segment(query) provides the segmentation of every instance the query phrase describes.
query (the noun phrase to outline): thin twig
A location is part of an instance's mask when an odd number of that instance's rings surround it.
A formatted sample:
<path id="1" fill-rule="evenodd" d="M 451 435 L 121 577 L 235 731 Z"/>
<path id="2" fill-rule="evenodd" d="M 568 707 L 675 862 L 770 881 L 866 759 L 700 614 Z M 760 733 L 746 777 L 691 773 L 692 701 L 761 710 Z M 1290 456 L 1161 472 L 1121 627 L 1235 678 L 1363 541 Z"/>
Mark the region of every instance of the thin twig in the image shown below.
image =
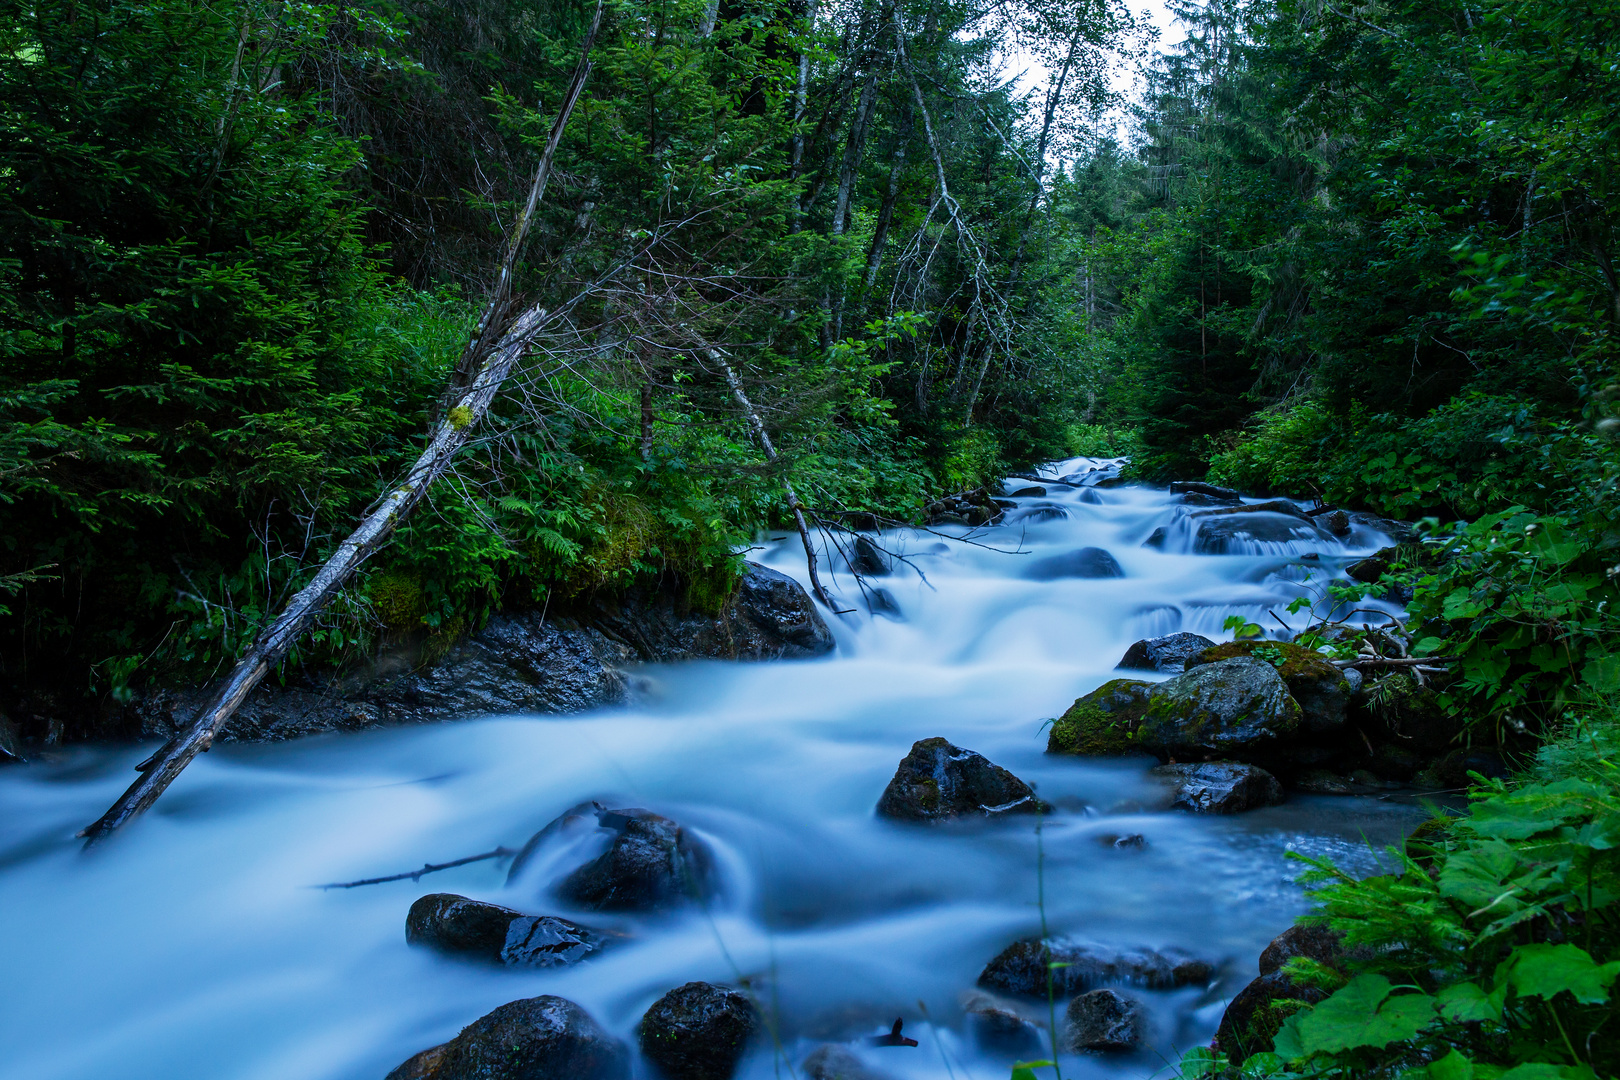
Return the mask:
<path id="1" fill-rule="evenodd" d="M 423 875 L 457 867 L 475 862 L 498 858 L 512 857 L 518 854 L 518 849 L 511 849 L 504 847 L 498 847 L 492 851 L 439 864 L 426 864 L 418 870 L 385 876 L 340 883 L 329 883 L 313 887 L 325 890 L 344 889 L 403 880 L 418 881 Z"/>

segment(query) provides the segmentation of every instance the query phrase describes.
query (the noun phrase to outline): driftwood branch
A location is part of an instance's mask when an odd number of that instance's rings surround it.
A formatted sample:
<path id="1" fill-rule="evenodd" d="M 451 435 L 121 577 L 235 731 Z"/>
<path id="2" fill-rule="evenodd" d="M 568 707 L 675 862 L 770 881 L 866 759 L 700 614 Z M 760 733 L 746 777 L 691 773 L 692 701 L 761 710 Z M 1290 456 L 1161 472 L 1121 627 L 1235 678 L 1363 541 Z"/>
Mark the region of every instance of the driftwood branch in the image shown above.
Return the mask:
<path id="1" fill-rule="evenodd" d="M 457 372 L 473 372 L 465 388 L 454 386 L 446 398 L 451 404 L 432 432 L 427 445 L 402 481 L 380 498 L 308 585 L 296 594 L 185 728 L 137 768 L 143 773 L 105 814 L 79 833 L 90 847 L 150 807 L 197 754 L 208 750 L 228 720 L 267 673 L 279 664 L 361 565 L 391 536 L 449 467 L 487 413 L 499 389 L 546 321 L 546 311 L 532 307 L 508 322 L 505 318 L 514 270 L 535 211 L 544 192 L 560 138 L 591 69 L 589 55 L 603 10 L 599 2 L 581 57 L 539 163 L 523 213 L 516 223 L 494 289 Z"/>
<path id="2" fill-rule="evenodd" d="M 784 474 L 782 481 L 789 507 L 793 515 L 806 554 L 808 571 L 814 596 L 837 614 L 841 610 L 830 598 L 821 584 L 818 572 L 818 560 L 805 516 L 804 508 L 790 480 Z M 762 419 L 746 394 L 736 373 L 718 350 L 710 349 L 710 359 L 721 367 L 733 395 L 747 416 L 754 434 L 770 462 L 778 464 L 779 458 Z"/>
<path id="3" fill-rule="evenodd" d="M 1459 660 L 1458 656 L 1411 657 L 1392 657 L 1363 655 L 1348 659 L 1333 660 L 1329 662 L 1340 668 L 1385 667 L 1395 668 L 1410 667 L 1425 667 Z"/>
<path id="4" fill-rule="evenodd" d="M 440 864 L 425 864 L 418 870 L 385 876 L 340 883 L 328 883 L 316 887 L 324 890 L 344 889 L 403 880 L 417 881 L 426 874 L 442 871 L 480 861 L 514 856 L 519 853 L 518 849 L 498 847 L 492 851 L 455 860 Z"/>

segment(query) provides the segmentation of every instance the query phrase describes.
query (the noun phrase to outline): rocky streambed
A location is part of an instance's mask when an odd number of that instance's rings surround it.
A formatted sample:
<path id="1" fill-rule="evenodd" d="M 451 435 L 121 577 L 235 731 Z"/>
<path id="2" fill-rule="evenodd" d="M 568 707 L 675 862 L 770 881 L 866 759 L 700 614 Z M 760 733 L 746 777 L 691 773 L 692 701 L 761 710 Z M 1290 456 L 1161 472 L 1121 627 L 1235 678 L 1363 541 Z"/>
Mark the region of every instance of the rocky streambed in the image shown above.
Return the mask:
<path id="1" fill-rule="evenodd" d="M 1474 762 L 1448 760 L 1445 730 L 1420 690 L 1371 703 L 1354 678 L 1280 639 L 1229 642 L 1228 616 L 1258 624 L 1399 540 L 1399 524 L 1192 485 L 1169 491 L 1114 483 L 1109 463 L 1081 461 L 934 507 L 935 532 L 866 533 L 828 552 L 831 585 L 855 612 L 820 618 L 803 598 L 797 537 L 770 541 L 731 607 L 713 617 L 648 605 L 575 623 L 513 616 L 461 644 L 440 664 L 269 696 L 136 827 L 87 859 L 70 836 L 122 788 L 140 749 L 74 748 L 52 761 L 0 770 L 0 915 L 13 930 L 8 981 L 27 990 L 0 1011 L 0 1042 L 19 1075 L 47 1077 L 766 1077 L 994 1077 L 1057 1046 L 1075 1075 L 1135 1076 L 1213 1038 L 1240 1055 L 1300 993 L 1278 969 L 1290 954 L 1336 963 L 1335 941 L 1281 934 L 1304 905 L 1289 852 L 1331 857 L 1359 873 L 1425 816 L 1410 793 Z M 423 877 L 323 889 L 499 848 L 508 853 Z M 183 703 L 149 703 L 153 735 Z"/>

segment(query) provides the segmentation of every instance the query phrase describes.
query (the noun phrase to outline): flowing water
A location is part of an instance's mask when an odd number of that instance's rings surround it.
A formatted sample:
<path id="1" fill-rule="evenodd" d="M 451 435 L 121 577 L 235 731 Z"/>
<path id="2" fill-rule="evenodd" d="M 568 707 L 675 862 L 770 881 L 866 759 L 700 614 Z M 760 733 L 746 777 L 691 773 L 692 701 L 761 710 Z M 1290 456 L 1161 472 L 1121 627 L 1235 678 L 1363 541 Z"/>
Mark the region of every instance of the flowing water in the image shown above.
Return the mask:
<path id="1" fill-rule="evenodd" d="M 1227 965 L 1215 986 L 1152 994 L 1154 1051 L 1064 1059 L 1069 1076 L 1146 1076 L 1212 1035 L 1224 1001 L 1254 975 L 1255 955 L 1305 906 L 1289 851 L 1328 856 L 1361 873 L 1424 813 L 1409 800 L 1291 795 L 1286 805 L 1226 818 L 1169 812 L 1144 760 L 1046 758 L 1042 722 L 1107 679 L 1130 641 L 1182 629 L 1221 639 L 1228 614 L 1268 623 L 1289 601 L 1388 539 L 1362 527 L 1346 540 L 1249 541 L 1246 554 L 1193 554 L 1173 496 L 1143 487 L 1052 489 L 964 544 L 925 533 L 886 533 L 884 543 L 910 558 L 881 583 L 895 609 L 875 615 L 847 570 L 828 583 L 861 611 L 831 619 L 839 649 L 824 660 L 749 664 L 706 662 L 641 670 L 636 705 L 573 716 L 520 716 L 257 745 L 224 744 L 195 762 L 151 814 L 88 857 L 71 836 L 124 789 L 144 749 L 73 749 L 52 761 L 0 771 L 0 924 L 7 932 L 0 986 L 0 1075 L 37 1080 L 374 1079 L 503 1002 L 548 992 L 570 997 L 627 1040 L 643 1010 L 666 990 L 694 979 L 749 985 L 775 1033 L 744 1062 L 744 1077 L 802 1076 L 803 1057 L 822 1040 L 850 1040 L 874 1070 L 892 1077 L 1004 1080 L 1016 1052 L 981 1044 L 962 1007 L 984 963 L 1014 939 L 1039 934 L 1043 913 L 1051 931 L 1123 946 L 1176 946 Z M 528 876 L 507 888 L 505 865 L 487 861 L 411 881 L 329 892 L 311 886 L 395 872 L 523 841 L 562 811 L 587 799 L 654 809 L 697 831 L 718 856 L 722 895 L 705 909 L 659 920 L 570 913 Z M 406 947 L 402 928 L 411 901 L 440 890 L 628 930 L 634 939 L 570 970 L 501 970 L 474 966 Z M 1038 837 L 1031 817 L 928 828 L 876 820 L 872 807 L 912 742 L 934 735 L 980 752 L 1032 783 L 1055 808 Z M 1030 580 L 1032 561 L 1085 546 L 1112 551 L 1124 578 Z M 797 537 L 768 539 L 751 557 L 803 579 Z M 866 1048 L 861 1041 L 899 1016 L 919 1048 Z M 1116 850 L 1104 838 L 1140 833 L 1146 848 Z M 1162 524 L 1173 524 L 1163 551 L 1140 546 Z M 1094 465 L 1083 460 L 1058 464 L 1052 476 Z"/>

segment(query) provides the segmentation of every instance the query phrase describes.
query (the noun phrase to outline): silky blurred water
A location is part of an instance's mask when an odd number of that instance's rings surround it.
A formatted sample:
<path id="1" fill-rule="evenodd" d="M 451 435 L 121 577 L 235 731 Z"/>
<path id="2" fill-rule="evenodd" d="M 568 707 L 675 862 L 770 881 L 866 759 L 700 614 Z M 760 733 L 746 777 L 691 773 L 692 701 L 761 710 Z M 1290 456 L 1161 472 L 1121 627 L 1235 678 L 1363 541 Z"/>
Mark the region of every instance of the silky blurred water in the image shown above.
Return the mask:
<path id="1" fill-rule="evenodd" d="M 520 716 L 257 745 L 223 744 L 194 763 L 148 816 L 88 856 L 72 837 L 123 790 L 148 748 L 75 749 L 49 762 L 0 770 L 0 923 L 7 931 L 0 990 L 0 1075 L 37 1080 L 372 1078 L 509 1000 L 550 992 L 572 998 L 627 1040 L 643 1010 L 666 990 L 696 978 L 749 986 L 774 1032 L 744 1063 L 744 1077 L 802 1076 L 802 1059 L 820 1042 L 849 1040 L 875 1071 L 897 1078 L 1004 1079 L 1015 1054 L 978 1044 L 961 1006 L 984 963 L 1012 940 L 1040 932 L 1034 819 L 926 828 L 877 821 L 872 807 L 913 741 L 941 735 L 1014 771 L 1057 807 L 1043 827 L 1045 917 L 1052 931 L 1120 945 L 1177 946 L 1227 964 L 1215 986 L 1153 995 L 1154 1048 L 1137 1055 L 1065 1059 L 1070 1076 L 1146 1076 L 1212 1035 L 1223 1002 L 1252 976 L 1257 952 L 1305 906 L 1288 851 L 1330 856 L 1360 873 L 1424 813 L 1407 800 L 1294 796 L 1283 806 L 1222 819 L 1166 811 L 1146 760 L 1047 759 L 1041 723 L 1108 678 L 1130 641 L 1184 629 L 1219 639 L 1228 614 L 1268 623 L 1291 601 L 1388 538 L 1363 528 L 1346 540 L 1248 543 L 1248 555 L 1195 555 L 1174 496 L 1149 488 L 1052 488 L 991 529 L 942 528 L 981 547 L 920 533 L 886 533 L 881 542 L 912 560 L 881 580 L 899 613 L 878 614 L 833 551 L 827 584 L 856 612 L 831 618 L 839 650 L 824 660 L 750 664 L 707 662 L 639 670 L 635 705 L 574 716 Z M 584 800 L 652 808 L 694 829 L 718 854 L 722 894 L 707 909 L 667 918 L 612 918 L 568 911 L 528 877 L 507 889 L 504 863 L 485 862 L 411 881 L 327 892 L 312 885 L 384 874 L 522 842 L 562 811 Z M 633 940 L 569 971 L 491 970 L 407 948 L 402 929 L 411 901 L 444 890 L 631 932 Z M 1089 545 L 1109 550 L 1126 572 L 1120 579 L 1035 581 L 1021 577 L 1033 560 Z M 750 557 L 804 579 L 798 537 L 767 539 Z M 865 1048 L 859 1041 L 899 1016 L 919 1048 Z M 1117 851 L 1097 838 L 1138 832 L 1146 848 Z M 1171 525 L 1165 552 L 1140 546 L 1158 525 Z M 1054 477 L 1094 466 L 1082 459 L 1053 466 Z"/>

